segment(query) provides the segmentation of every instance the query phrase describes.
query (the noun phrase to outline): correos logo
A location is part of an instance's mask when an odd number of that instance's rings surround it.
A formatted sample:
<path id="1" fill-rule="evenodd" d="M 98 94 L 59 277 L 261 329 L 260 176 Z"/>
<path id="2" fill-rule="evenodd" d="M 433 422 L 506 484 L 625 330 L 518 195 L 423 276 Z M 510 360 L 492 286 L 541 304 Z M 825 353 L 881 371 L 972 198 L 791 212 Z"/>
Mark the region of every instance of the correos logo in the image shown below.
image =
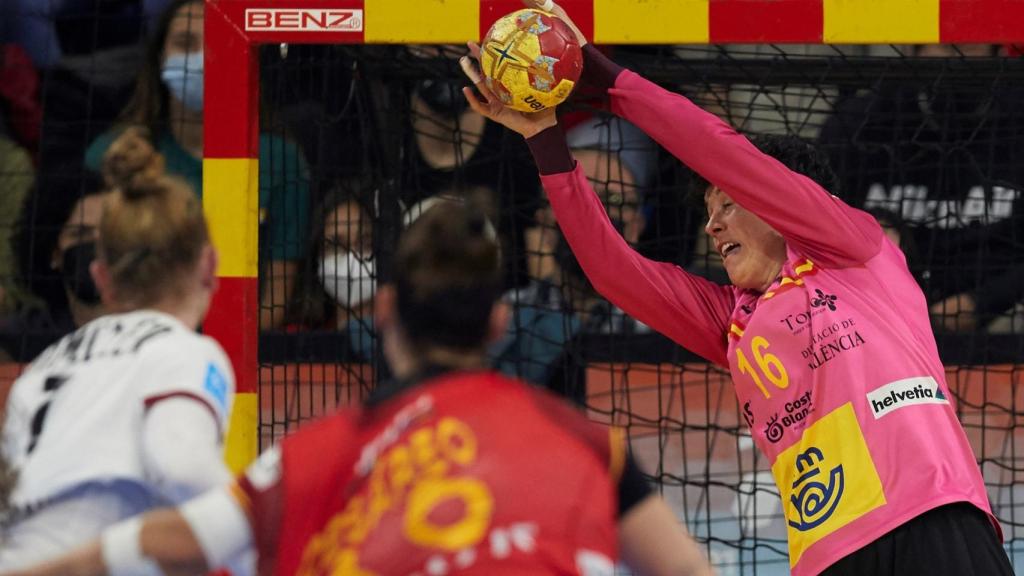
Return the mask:
<path id="1" fill-rule="evenodd" d="M 948 400 L 935 379 L 931 377 L 915 377 L 889 383 L 867 394 L 867 398 L 874 417 L 878 419 L 894 411 L 907 406 L 926 404 L 949 404 Z"/>
<path id="2" fill-rule="evenodd" d="M 810 530 L 827 521 L 835 511 L 843 496 L 845 484 L 842 463 L 830 468 L 823 467 L 825 456 L 821 449 L 813 446 L 796 456 L 795 467 L 799 475 L 793 485 L 793 493 L 789 496 L 794 514 L 787 516 L 788 524 L 795 529 L 802 532 Z"/>

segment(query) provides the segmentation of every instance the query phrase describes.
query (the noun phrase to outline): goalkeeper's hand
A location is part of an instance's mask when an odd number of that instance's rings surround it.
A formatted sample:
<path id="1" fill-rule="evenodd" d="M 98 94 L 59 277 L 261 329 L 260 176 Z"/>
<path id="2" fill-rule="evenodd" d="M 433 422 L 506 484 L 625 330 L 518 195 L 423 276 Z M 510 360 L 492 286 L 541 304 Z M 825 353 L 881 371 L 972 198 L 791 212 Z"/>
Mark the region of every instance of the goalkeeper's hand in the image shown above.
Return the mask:
<path id="1" fill-rule="evenodd" d="M 566 23 L 573 31 L 581 48 L 589 43 L 589 41 L 563 8 L 552 0 L 523 0 L 524 5 L 528 8 L 536 8 L 553 14 Z"/>
<path id="2" fill-rule="evenodd" d="M 553 108 L 546 109 L 536 113 L 525 113 L 514 110 L 505 106 L 499 98 L 488 88 L 479 70 L 479 62 L 480 50 L 479 45 L 471 42 L 467 44 L 470 50 L 470 55 L 460 58 L 460 64 L 464 72 L 482 96 L 482 100 L 475 95 L 471 87 L 464 87 L 463 92 L 473 110 L 487 118 L 498 123 L 523 136 L 529 138 L 558 123 Z"/>

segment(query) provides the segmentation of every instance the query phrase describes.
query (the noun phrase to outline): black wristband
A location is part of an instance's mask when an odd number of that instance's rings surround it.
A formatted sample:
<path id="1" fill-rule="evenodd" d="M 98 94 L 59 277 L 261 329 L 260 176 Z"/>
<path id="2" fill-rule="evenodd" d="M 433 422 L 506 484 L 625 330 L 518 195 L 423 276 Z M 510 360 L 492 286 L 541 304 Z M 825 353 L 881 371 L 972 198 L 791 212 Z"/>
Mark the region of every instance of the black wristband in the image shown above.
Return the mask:
<path id="1" fill-rule="evenodd" d="M 584 64 L 583 73 L 586 84 L 606 92 L 613 87 L 617 78 L 624 68 L 615 63 L 598 50 L 592 43 L 588 43 L 583 49 Z"/>

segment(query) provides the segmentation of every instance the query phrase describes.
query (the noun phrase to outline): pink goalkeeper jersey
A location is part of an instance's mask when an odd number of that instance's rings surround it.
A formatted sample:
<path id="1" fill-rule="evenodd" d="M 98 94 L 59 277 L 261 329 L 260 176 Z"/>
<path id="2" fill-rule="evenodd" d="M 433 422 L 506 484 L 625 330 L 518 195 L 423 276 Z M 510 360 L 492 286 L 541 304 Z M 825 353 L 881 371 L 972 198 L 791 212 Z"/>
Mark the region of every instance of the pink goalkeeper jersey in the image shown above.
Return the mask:
<path id="1" fill-rule="evenodd" d="M 811 576 L 925 511 L 951 502 L 968 501 L 991 515 L 982 475 L 954 411 L 930 326 L 925 298 L 908 270 L 902 252 L 887 239 L 871 215 L 852 208 L 757 149 L 718 118 L 627 70 L 620 74 L 610 92 L 613 111 L 639 126 L 668 150 L 781 233 L 787 241 L 787 261 L 779 278 L 764 293 L 719 286 L 670 264 L 647 260 L 631 250 L 616 232 L 579 167 L 567 173 L 544 176 L 542 180 L 565 237 L 594 285 L 604 296 L 641 321 L 716 364 L 728 365 L 756 444 L 769 459 L 787 520 L 790 566 L 795 576 Z"/>

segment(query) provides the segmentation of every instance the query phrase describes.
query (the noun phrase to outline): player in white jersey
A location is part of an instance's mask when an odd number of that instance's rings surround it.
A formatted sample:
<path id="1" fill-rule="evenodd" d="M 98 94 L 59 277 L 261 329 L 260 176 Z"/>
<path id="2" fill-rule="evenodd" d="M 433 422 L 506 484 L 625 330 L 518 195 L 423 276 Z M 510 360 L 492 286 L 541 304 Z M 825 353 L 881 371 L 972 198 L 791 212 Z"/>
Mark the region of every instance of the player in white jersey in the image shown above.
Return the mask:
<path id="1" fill-rule="evenodd" d="M 139 132 L 129 131 L 109 151 L 104 174 L 113 190 L 106 195 L 92 275 L 107 307 L 115 313 L 90 322 L 44 351 L 15 383 L 9 397 L 3 426 L 2 453 L 5 466 L 16 475 L 0 535 L 0 571 L 26 566 L 60 554 L 98 536 L 104 527 L 157 505 L 180 502 L 231 479 L 222 459 L 222 446 L 234 392 L 234 377 L 226 356 L 215 340 L 196 334 L 216 285 L 216 261 L 199 200 L 185 183 L 163 176 L 162 159 Z"/>

